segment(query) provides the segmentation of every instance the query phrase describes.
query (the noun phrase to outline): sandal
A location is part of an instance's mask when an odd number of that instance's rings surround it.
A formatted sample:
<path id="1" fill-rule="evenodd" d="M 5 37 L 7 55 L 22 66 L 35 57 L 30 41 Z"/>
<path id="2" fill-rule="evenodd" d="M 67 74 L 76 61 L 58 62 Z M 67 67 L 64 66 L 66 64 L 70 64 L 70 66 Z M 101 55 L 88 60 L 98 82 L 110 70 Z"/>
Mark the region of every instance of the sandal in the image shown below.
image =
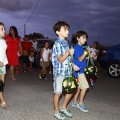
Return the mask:
<path id="1" fill-rule="evenodd" d="M 1 105 L 2 108 L 8 110 L 10 110 L 10 106 L 5 103 L 7 102 L 3 102 Z"/>
<path id="2" fill-rule="evenodd" d="M 11 80 L 14 80 L 12 81 L 17 80 L 13 77 L 11 77 Z"/>
<path id="3" fill-rule="evenodd" d="M 67 116 L 68 117 L 72 118 L 71 117 L 73 116 L 71 111 L 67 109 L 63 110 L 65 109 L 62 109 L 62 107 L 60 107 L 60 112 Z"/>
<path id="4" fill-rule="evenodd" d="M 65 116 L 60 113 L 55 113 L 53 116 L 59 120 L 66 120 Z"/>

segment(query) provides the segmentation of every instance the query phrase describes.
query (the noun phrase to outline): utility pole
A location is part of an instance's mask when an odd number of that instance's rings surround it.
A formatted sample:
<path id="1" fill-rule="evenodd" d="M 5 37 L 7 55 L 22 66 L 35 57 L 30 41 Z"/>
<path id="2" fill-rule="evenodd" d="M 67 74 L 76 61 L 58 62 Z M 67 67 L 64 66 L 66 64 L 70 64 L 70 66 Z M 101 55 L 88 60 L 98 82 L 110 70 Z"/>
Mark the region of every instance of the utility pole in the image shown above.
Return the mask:
<path id="1" fill-rule="evenodd" d="M 100 45 L 100 35 L 98 39 L 99 43 Z"/>
<path id="2" fill-rule="evenodd" d="M 24 24 L 24 37 L 25 39 L 26 31 L 26 24 Z"/>

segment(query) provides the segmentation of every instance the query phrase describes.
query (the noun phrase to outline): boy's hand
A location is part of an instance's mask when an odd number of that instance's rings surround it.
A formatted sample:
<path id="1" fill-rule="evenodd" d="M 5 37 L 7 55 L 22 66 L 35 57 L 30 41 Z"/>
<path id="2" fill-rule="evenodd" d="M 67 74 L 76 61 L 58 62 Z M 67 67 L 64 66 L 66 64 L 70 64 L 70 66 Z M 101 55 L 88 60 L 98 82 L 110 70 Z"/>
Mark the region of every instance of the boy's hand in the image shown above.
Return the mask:
<path id="1" fill-rule="evenodd" d="M 87 49 L 86 51 L 85 49 L 84 54 L 87 55 L 88 53 Z"/>
<path id="2" fill-rule="evenodd" d="M 1 66 L 2 68 L 3 64 L 0 60 L 0 68 Z"/>
<path id="3" fill-rule="evenodd" d="M 68 52 L 71 56 L 72 55 L 74 54 L 74 49 L 72 48 L 68 50 Z"/>
<path id="4" fill-rule="evenodd" d="M 81 69 L 76 65 L 73 63 L 72 62 L 72 66 L 75 71 L 77 71 Z"/>
<path id="5" fill-rule="evenodd" d="M 97 55 L 93 55 L 93 58 L 96 59 L 97 59 Z"/>
<path id="6" fill-rule="evenodd" d="M 86 49 L 84 52 L 85 56 L 86 55 L 92 51 Z"/>

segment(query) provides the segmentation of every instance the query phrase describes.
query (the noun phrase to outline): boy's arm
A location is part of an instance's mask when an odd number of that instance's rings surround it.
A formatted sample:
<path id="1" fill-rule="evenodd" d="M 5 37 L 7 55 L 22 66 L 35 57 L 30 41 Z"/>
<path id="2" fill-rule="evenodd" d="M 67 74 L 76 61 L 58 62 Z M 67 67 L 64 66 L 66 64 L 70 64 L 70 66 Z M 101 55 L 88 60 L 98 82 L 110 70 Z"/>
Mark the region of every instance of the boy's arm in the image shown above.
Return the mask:
<path id="1" fill-rule="evenodd" d="M 73 55 L 74 51 L 74 49 L 70 49 L 68 50 L 67 50 L 65 54 L 62 56 L 57 56 L 58 61 L 61 63 L 65 61 L 65 60 L 69 55 Z"/>
<path id="2" fill-rule="evenodd" d="M 0 60 L 0 68 L 1 66 L 2 68 L 3 64 Z"/>
<path id="3" fill-rule="evenodd" d="M 42 61 L 44 61 L 43 56 L 44 48 L 42 48 L 41 52 L 40 50 L 40 55 L 42 59 Z"/>
<path id="4" fill-rule="evenodd" d="M 0 67 L 4 66 L 3 65 L 3 59 L 4 53 L 2 48 L 0 44 Z"/>
<path id="5" fill-rule="evenodd" d="M 22 46 L 20 41 L 19 43 L 19 49 L 22 56 Z"/>
<path id="6" fill-rule="evenodd" d="M 78 58 L 78 59 L 81 63 L 86 56 L 87 56 L 88 52 L 89 51 L 84 51 L 83 55 Z"/>

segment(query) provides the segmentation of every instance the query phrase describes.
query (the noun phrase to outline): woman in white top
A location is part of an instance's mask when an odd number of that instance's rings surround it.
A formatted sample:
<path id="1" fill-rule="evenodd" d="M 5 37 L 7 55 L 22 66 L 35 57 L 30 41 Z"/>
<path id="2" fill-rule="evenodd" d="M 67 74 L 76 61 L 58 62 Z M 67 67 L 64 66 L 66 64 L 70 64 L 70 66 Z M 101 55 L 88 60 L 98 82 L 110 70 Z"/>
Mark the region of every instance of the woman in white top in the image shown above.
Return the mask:
<path id="1" fill-rule="evenodd" d="M 46 74 L 47 67 L 49 66 L 50 62 L 50 53 L 49 46 L 49 42 L 46 41 L 43 48 L 42 49 L 40 53 L 41 58 L 40 59 L 40 66 L 42 66 L 42 70 L 40 71 L 39 78 L 41 79 L 42 78 L 42 74 Z"/>
<path id="2" fill-rule="evenodd" d="M 4 83 L 6 71 L 6 64 L 8 64 L 8 61 L 6 56 L 6 52 L 7 46 L 5 40 L 3 38 L 5 35 L 5 28 L 3 23 L 1 21 L 0 24 L 0 84 L 1 82 L 0 87 L 0 99 L 1 105 L 0 106 L 5 109 L 9 110 L 10 108 L 6 103 L 3 97 L 3 92 L 2 94 Z"/>

